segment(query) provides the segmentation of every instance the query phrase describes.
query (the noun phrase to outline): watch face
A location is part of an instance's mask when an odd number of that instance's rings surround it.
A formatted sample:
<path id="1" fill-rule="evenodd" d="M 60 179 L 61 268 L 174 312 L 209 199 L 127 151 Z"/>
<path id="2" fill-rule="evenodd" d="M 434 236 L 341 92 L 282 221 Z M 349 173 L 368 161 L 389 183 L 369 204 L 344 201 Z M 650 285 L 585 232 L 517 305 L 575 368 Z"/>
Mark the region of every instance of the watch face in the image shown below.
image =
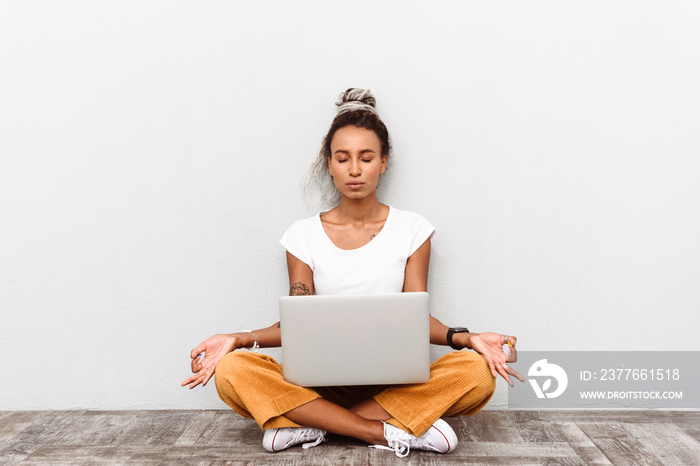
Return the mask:
<path id="1" fill-rule="evenodd" d="M 456 327 L 451 329 L 453 332 L 454 333 L 458 333 L 469 332 L 467 328 L 463 327 Z"/>

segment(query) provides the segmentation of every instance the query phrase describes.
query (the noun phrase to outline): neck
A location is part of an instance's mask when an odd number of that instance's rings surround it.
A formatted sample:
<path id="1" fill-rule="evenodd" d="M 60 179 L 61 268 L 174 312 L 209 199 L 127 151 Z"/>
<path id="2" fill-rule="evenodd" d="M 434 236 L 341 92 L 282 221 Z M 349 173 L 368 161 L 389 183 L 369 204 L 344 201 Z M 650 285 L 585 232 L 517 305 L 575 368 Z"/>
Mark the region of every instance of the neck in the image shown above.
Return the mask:
<path id="1" fill-rule="evenodd" d="M 340 217 L 354 223 L 364 223 L 372 220 L 379 216 L 382 211 L 385 207 L 377 198 L 375 193 L 362 199 L 350 199 L 345 197 L 341 197 L 341 201 L 337 208 L 337 211 Z"/>

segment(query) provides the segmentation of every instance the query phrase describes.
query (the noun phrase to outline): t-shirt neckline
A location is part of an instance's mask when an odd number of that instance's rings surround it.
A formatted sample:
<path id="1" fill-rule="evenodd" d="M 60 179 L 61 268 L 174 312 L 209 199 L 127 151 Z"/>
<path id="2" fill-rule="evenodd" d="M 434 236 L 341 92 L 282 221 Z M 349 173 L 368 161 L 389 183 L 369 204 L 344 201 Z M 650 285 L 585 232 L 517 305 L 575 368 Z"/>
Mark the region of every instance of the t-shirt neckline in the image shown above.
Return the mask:
<path id="1" fill-rule="evenodd" d="M 321 219 L 320 220 L 321 215 L 329 211 L 330 210 L 320 211 L 316 217 L 318 221 L 318 228 L 320 228 L 322 235 L 330 246 L 332 246 L 335 250 L 340 251 L 343 253 L 350 253 L 359 251 L 369 247 L 371 244 L 376 243 L 378 239 L 382 236 L 382 233 L 386 230 L 393 215 L 392 214 L 394 210 L 392 206 L 389 205 L 389 212 L 383 226 L 376 236 L 367 243 L 362 246 L 358 248 L 352 249 L 343 249 L 337 246 L 328 235 L 323 226 Z"/>

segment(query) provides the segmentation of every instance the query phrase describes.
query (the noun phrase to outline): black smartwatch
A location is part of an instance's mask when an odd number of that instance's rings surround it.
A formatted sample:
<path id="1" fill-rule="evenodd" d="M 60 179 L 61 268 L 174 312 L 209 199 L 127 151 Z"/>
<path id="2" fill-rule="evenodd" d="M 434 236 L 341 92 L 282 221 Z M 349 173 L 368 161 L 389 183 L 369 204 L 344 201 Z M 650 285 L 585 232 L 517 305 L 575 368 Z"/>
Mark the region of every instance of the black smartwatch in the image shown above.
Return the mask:
<path id="1" fill-rule="evenodd" d="M 457 346 L 454 344 L 453 339 L 453 335 L 456 333 L 469 333 L 469 330 L 465 327 L 456 327 L 454 328 L 449 328 L 448 330 L 446 339 L 449 346 L 456 350 L 460 350 L 464 348 L 463 347 Z"/>

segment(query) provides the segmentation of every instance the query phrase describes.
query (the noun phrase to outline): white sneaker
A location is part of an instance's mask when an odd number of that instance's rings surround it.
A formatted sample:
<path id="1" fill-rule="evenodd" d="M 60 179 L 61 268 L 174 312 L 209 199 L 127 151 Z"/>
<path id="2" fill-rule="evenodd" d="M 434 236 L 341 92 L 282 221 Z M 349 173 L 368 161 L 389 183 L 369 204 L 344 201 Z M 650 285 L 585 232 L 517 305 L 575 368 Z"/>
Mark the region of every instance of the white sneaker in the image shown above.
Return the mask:
<path id="1" fill-rule="evenodd" d="M 448 423 L 439 418 L 426 432 L 419 437 L 413 435 L 388 423 L 384 423 L 384 434 L 389 446 L 375 445 L 370 447 L 394 451 L 398 457 L 406 457 L 409 453 L 411 449 L 416 449 L 432 451 L 443 453 L 448 453 L 452 451 L 456 448 L 458 441 L 455 433 Z"/>
<path id="2" fill-rule="evenodd" d="M 307 449 L 316 446 L 325 440 L 325 436 L 326 432 L 319 429 L 306 427 L 301 427 L 297 428 L 275 428 L 265 430 L 263 440 L 263 447 L 270 452 L 277 452 L 303 442 L 308 442 L 303 445 L 303 449 Z"/>

